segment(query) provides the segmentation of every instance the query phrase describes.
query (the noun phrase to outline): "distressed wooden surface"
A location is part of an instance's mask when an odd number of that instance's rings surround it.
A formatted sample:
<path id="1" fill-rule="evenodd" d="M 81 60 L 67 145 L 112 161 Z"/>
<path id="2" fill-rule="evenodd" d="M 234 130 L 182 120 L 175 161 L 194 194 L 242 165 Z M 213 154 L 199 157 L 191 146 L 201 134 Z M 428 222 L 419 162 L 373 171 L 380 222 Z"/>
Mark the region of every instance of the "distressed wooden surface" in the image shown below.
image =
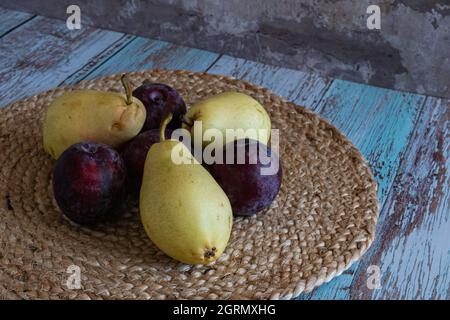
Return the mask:
<path id="1" fill-rule="evenodd" d="M 12 101 L 44 91 L 56 86 L 98 54 L 121 39 L 124 35 L 117 32 L 94 29 L 87 27 L 80 30 L 67 30 L 65 22 L 41 17 L 36 17 L 2 37 L 0 43 L 0 81 L 1 85 L 0 98 L 0 106 L 4 106 Z"/>
<path id="2" fill-rule="evenodd" d="M 5 9 L 1 9 L 0 12 L 0 37 L 4 35 L 10 31 L 16 28 L 20 25 L 26 22 L 30 19 L 33 18 L 33 15 L 28 13 L 11 10 Z"/>
<path id="3" fill-rule="evenodd" d="M 387 195 L 392 187 L 393 181 L 399 168 L 401 156 L 405 153 L 424 100 L 423 96 L 415 95 L 338 80 L 335 80 L 316 110 L 345 133 L 367 159 L 378 184 L 378 196 L 381 209 L 384 205 Z M 302 299 L 349 299 L 353 280 L 355 272 L 365 272 L 366 268 L 361 271 L 361 262 L 356 262 L 352 267 L 335 280 L 316 289 L 311 293 L 301 296 Z M 384 215 L 380 214 L 377 229 L 383 224 Z M 368 258 L 366 254 L 360 261 Z M 376 237 L 375 242 L 379 241 L 380 237 Z"/>
<path id="4" fill-rule="evenodd" d="M 378 230 L 378 239 L 362 263 L 364 271 L 369 265 L 378 265 L 381 270 L 381 289 L 371 291 L 367 290 L 365 273 L 356 272 L 351 291 L 351 298 L 391 299 L 395 298 L 406 299 L 414 298 L 423 299 L 448 299 L 450 295 L 450 277 L 449 273 L 450 263 L 450 100 L 442 100 L 428 97 L 415 129 L 394 181 L 392 190 L 388 195 L 381 214 L 384 218 Z"/>
<path id="5" fill-rule="evenodd" d="M 122 50 L 112 57 L 106 62 L 102 64 L 84 77 L 84 79 L 90 79 L 119 72 L 136 71 L 154 68 L 184 69 L 195 71 L 204 71 L 220 56 L 217 54 L 201 50 L 177 46 L 166 42 L 137 37 Z"/>
<path id="6" fill-rule="evenodd" d="M 258 85 L 266 87 L 288 100 L 311 109 L 314 109 L 318 104 L 331 83 L 331 79 L 324 79 L 313 73 L 307 73 L 295 70 L 265 65 L 260 63 L 232 57 L 224 55 L 207 71 L 214 74 L 223 74 L 248 81 Z"/>
<path id="7" fill-rule="evenodd" d="M 140 37 L 90 28 L 73 31 L 66 29 L 65 22 L 18 13 L 12 14 L 6 10 L 0 9 L 1 24 L 0 29 L 0 107 L 20 98 L 57 86 L 114 73 L 155 68 L 186 69 L 234 76 L 271 89 L 284 98 L 316 111 L 343 131 L 361 151 L 368 161 L 379 185 L 380 215 L 375 242 L 363 258 L 342 275 L 308 294 L 301 295 L 298 299 L 371 299 L 450 298 L 450 235 L 449 144 L 450 138 L 449 120 L 450 101 L 404 93 L 337 80 L 324 79 L 314 74 L 269 66 L 254 62 Z M 367 285 L 367 267 L 375 265 L 381 269 L 381 289 L 370 290 Z"/>

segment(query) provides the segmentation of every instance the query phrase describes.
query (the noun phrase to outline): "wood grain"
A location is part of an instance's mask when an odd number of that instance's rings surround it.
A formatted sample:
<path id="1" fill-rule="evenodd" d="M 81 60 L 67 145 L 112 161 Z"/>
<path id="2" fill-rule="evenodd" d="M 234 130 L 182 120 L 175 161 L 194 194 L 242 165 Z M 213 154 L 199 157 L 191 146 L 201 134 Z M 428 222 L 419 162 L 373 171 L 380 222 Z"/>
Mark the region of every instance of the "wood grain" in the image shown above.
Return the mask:
<path id="1" fill-rule="evenodd" d="M 418 118 L 419 113 L 424 101 L 424 96 L 409 94 L 339 80 L 335 80 L 317 108 L 318 112 L 345 133 L 358 148 L 368 161 L 378 184 L 378 196 L 381 208 L 392 186 L 400 164 L 400 160 L 405 152 Z M 301 295 L 301 299 L 350 299 L 350 289 L 353 279 L 353 275 L 361 263 L 357 262 L 341 276 L 305 295 Z M 378 228 L 383 228 L 383 217 L 380 216 Z M 362 261 L 367 257 L 363 256 Z"/>
<path id="2" fill-rule="evenodd" d="M 28 13 L 17 11 L 1 8 L 0 9 L 0 38 L 4 35 L 17 27 L 33 17 L 33 15 Z"/>
<path id="3" fill-rule="evenodd" d="M 321 78 L 316 74 L 303 72 L 295 70 L 271 66 L 243 59 L 236 58 L 224 55 L 207 71 L 216 74 L 223 74 L 246 80 L 255 84 L 267 87 L 279 95 L 288 100 L 311 109 L 315 108 L 331 83 L 330 79 Z"/>
<path id="4" fill-rule="evenodd" d="M 389 195 L 381 214 L 383 221 L 377 231 L 379 239 L 370 250 L 352 284 L 350 298 L 379 299 L 450 299 L 450 293 L 450 185 L 450 100 L 427 98 L 426 102 L 394 183 L 394 186 Z M 378 265 L 381 270 L 381 289 L 369 290 L 366 285 L 366 275 L 362 272 L 370 265 Z"/>
<path id="5" fill-rule="evenodd" d="M 154 68 L 185 69 L 195 71 L 204 71 L 213 64 L 214 61 L 218 58 L 218 54 L 196 49 L 174 45 L 166 42 L 138 37 L 127 44 L 127 46 L 118 52 L 105 62 L 101 64 L 82 78 L 85 79 L 90 79 L 115 73 L 136 71 Z"/>
<path id="6" fill-rule="evenodd" d="M 92 58 L 122 38 L 123 34 L 116 32 L 95 29 L 86 27 L 79 30 L 71 30 L 67 29 L 65 22 L 41 17 L 36 17 L 17 29 L 0 38 L 0 107 L 18 99 L 55 87 L 70 75 L 84 65 Z"/>
<path id="7" fill-rule="evenodd" d="M 124 35 L 120 39 L 115 42 L 109 47 L 92 58 L 87 60 L 86 59 L 87 63 L 74 73 L 72 74 L 59 84 L 59 86 L 74 84 L 84 79 L 94 70 L 107 61 L 112 57 L 123 49 L 132 41 L 136 38 L 136 36 L 130 35 Z"/>

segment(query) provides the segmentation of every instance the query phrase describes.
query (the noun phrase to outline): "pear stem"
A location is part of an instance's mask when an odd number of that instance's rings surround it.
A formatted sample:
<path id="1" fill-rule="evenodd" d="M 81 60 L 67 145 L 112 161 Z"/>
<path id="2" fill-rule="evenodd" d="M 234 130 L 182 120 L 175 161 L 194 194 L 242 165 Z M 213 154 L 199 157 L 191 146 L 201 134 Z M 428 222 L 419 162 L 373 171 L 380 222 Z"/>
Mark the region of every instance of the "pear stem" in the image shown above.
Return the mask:
<path id="1" fill-rule="evenodd" d="M 186 124 L 187 126 L 192 127 L 194 123 L 191 119 L 187 118 L 186 115 L 183 115 L 181 118 L 182 123 Z"/>
<path id="2" fill-rule="evenodd" d="M 164 116 L 162 121 L 161 122 L 159 130 L 160 134 L 160 142 L 162 142 L 166 140 L 165 133 L 166 128 L 169 123 L 172 119 L 173 116 L 172 113 L 169 112 Z"/>
<path id="3" fill-rule="evenodd" d="M 130 83 L 126 75 L 127 74 L 123 74 L 121 78 L 121 81 L 123 86 L 125 90 L 126 96 L 126 104 L 128 105 L 132 104 L 132 92 Z"/>

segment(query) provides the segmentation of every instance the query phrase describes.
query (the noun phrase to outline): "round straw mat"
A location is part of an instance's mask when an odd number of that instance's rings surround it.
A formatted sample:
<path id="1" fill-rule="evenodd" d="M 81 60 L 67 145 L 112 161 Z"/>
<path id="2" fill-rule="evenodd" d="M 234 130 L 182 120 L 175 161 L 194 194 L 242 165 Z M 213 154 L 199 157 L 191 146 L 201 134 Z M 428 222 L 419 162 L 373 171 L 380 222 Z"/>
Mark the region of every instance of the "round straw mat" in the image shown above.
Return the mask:
<path id="1" fill-rule="evenodd" d="M 74 86 L 54 89 L 14 103 L 0 110 L 0 298 L 151 299 L 269 299 L 290 298 L 309 291 L 343 272 L 367 250 L 374 237 L 378 211 L 376 184 L 367 164 L 359 152 L 337 129 L 308 110 L 286 101 L 266 89 L 229 77 L 184 71 L 153 70 L 128 74 L 132 83 L 136 87 L 145 79 L 169 84 L 178 90 L 189 104 L 205 97 L 228 90 L 236 90 L 253 96 L 267 109 L 274 127 L 280 130 L 280 154 L 284 176 L 280 192 L 270 208 L 250 218 L 235 218 L 231 238 L 224 254 L 215 262 L 206 266 L 193 266 L 179 263 L 159 251 L 147 237 L 141 224 L 136 203 L 129 202 L 125 214 L 115 221 L 90 229 L 73 225 L 63 217 L 54 200 L 51 184 L 53 161 L 43 150 L 41 126 L 46 108 L 55 97 L 66 91 L 83 88 L 117 91 L 121 91 L 120 75 L 84 81 Z M 75 278 L 79 270 L 81 278 L 79 290 Z"/>

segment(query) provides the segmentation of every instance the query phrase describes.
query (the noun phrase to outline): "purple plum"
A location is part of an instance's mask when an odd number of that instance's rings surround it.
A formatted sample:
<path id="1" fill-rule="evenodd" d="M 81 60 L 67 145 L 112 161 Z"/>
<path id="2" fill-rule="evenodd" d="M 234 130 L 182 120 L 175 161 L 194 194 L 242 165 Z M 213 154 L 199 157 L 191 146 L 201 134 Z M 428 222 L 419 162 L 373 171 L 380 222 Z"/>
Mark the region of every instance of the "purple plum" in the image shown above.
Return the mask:
<path id="1" fill-rule="evenodd" d="M 147 113 L 146 120 L 142 129 L 141 132 L 158 128 L 164 115 L 170 112 L 173 116 L 172 121 L 168 124 L 167 128 L 173 130 L 181 127 L 182 120 L 181 120 L 186 111 L 186 105 L 180 94 L 173 88 L 165 84 L 144 82 L 144 83 L 133 91 L 133 96 L 139 99 L 145 106 Z"/>
<path id="2" fill-rule="evenodd" d="M 144 168 L 146 157 L 149 150 L 152 145 L 160 141 L 160 136 L 159 129 L 153 129 L 141 133 L 125 145 L 121 154 L 127 167 L 130 189 L 133 195 L 137 196 L 141 187 Z M 165 130 L 165 137 L 169 138 L 172 132 L 171 130 Z"/>
<path id="3" fill-rule="evenodd" d="M 106 144 L 87 142 L 82 142 L 73 145 L 64 151 L 55 163 L 53 174 L 53 190 L 56 201 L 65 216 L 74 222 L 83 225 L 92 225 L 112 219 L 117 215 L 126 197 L 126 167 L 119 153 Z"/>
<path id="4" fill-rule="evenodd" d="M 282 171 L 281 164 L 277 155 L 267 146 L 257 141 L 249 139 L 241 139 L 226 144 L 223 149 L 223 158 L 225 162 L 227 152 L 234 152 L 233 163 L 213 163 L 213 164 L 207 167 L 208 170 L 227 195 L 230 201 L 234 215 L 238 215 L 249 216 L 257 213 L 269 206 L 278 194 L 282 179 Z M 262 155 L 270 162 L 263 162 L 260 156 Z M 271 172 L 270 168 L 277 168 L 276 172 Z M 237 154 L 243 154 L 243 159 L 239 158 Z M 262 172 L 263 167 L 269 172 Z"/>

